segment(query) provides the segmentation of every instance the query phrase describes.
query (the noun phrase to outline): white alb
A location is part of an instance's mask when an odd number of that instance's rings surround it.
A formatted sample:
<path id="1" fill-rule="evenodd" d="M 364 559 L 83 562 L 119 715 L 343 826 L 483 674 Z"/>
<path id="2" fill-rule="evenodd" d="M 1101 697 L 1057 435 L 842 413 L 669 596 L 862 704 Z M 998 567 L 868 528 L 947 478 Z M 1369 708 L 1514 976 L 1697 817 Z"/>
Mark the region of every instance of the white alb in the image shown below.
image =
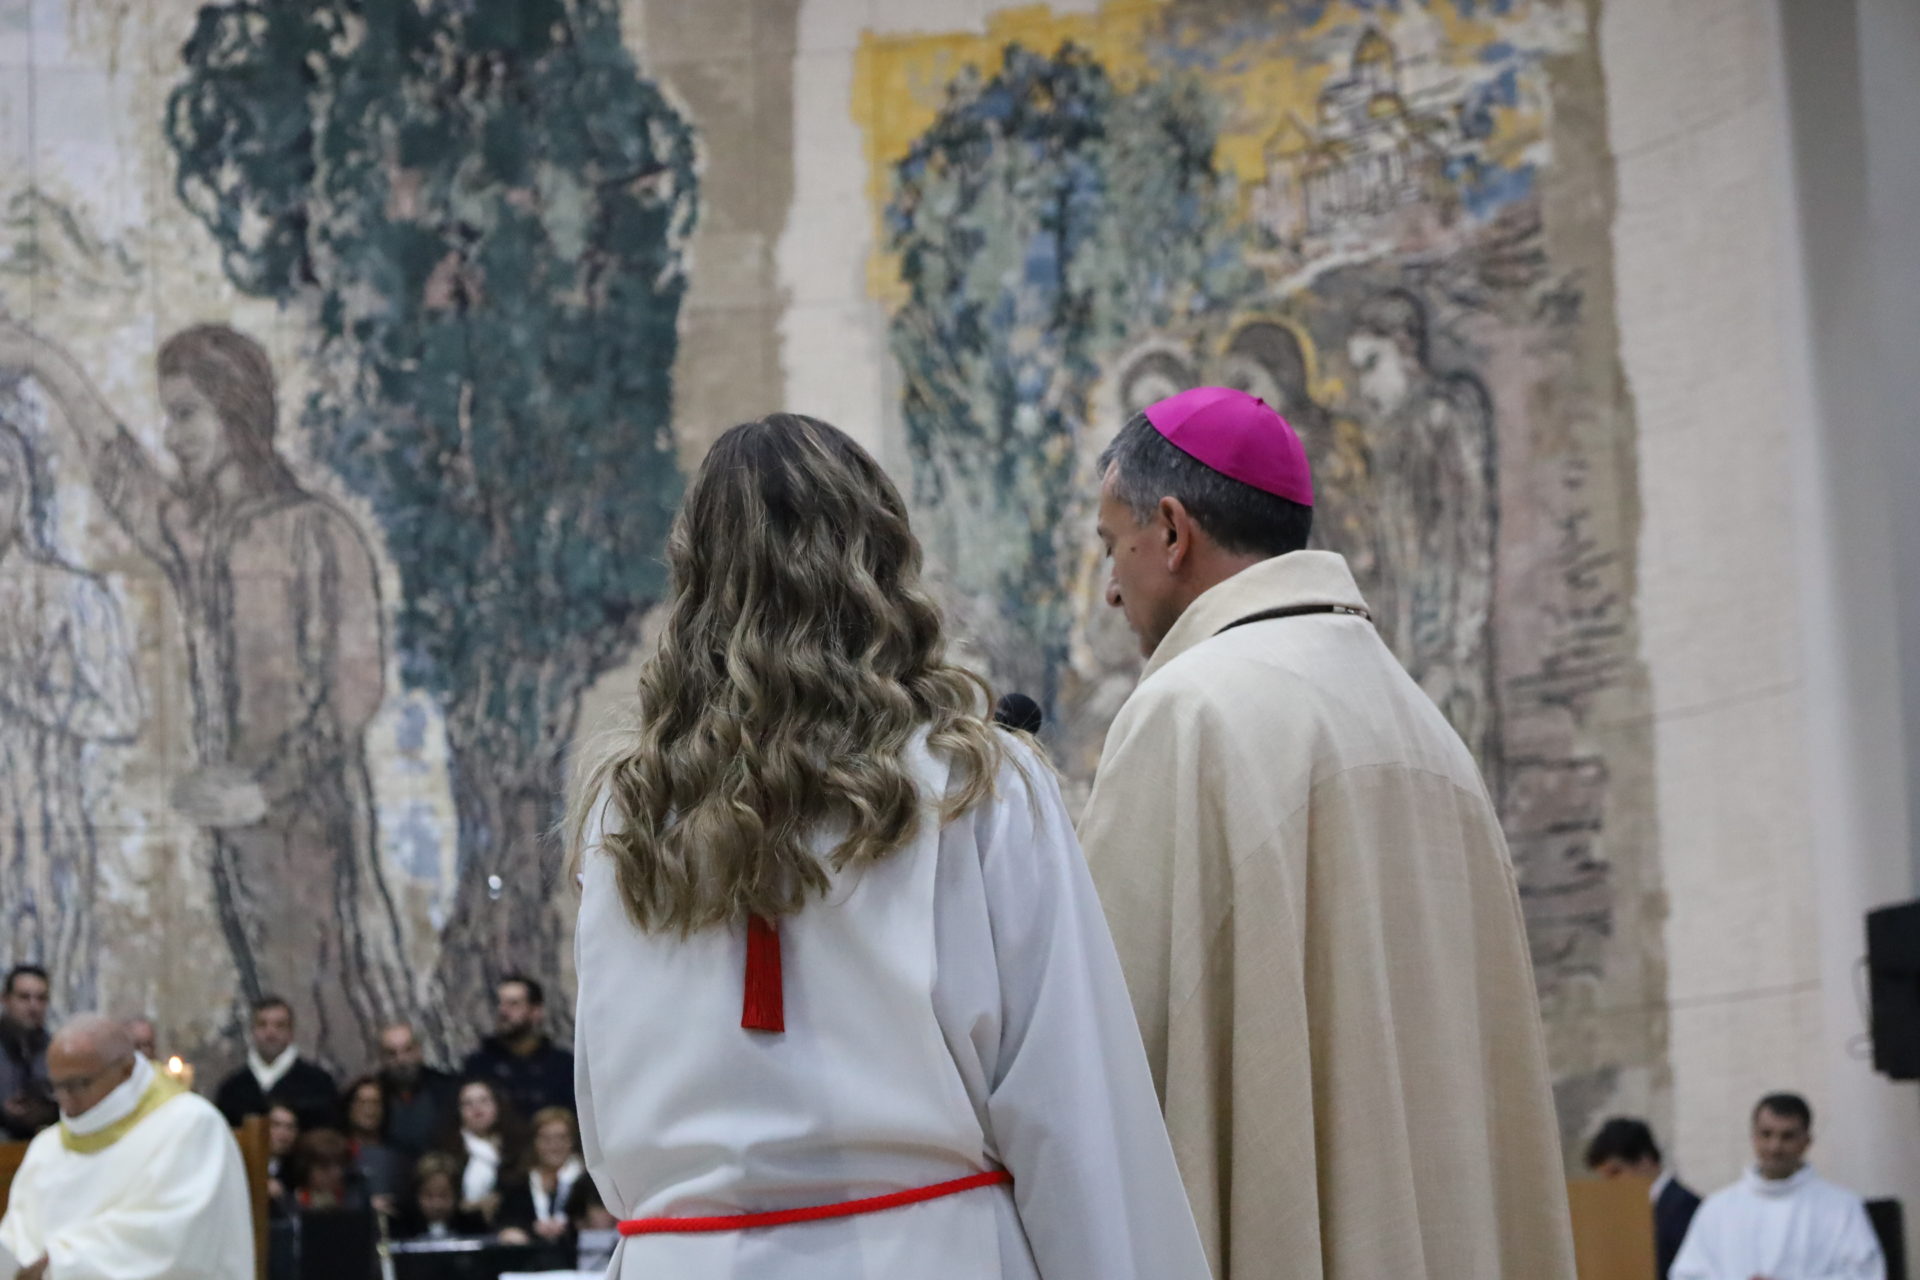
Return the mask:
<path id="1" fill-rule="evenodd" d="M 610 1276 L 708 1280 L 1203 1280 L 1208 1272 L 1161 1118 L 1117 958 L 1056 783 L 1031 750 L 1015 744 L 992 798 L 943 828 L 930 806 L 948 787 L 949 766 L 916 743 L 911 756 L 930 814 L 911 844 L 878 864 L 835 878 L 831 893 L 781 923 L 785 1032 L 741 1029 L 745 930 L 644 934 L 627 918 L 597 832 L 591 833 L 578 926 L 577 1091 L 587 1166 L 616 1217 L 707 1216 L 821 1205 L 916 1188 L 1005 1167 L 1016 1182 L 866 1216 L 764 1229 L 637 1237 L 621 1244 Z"/>

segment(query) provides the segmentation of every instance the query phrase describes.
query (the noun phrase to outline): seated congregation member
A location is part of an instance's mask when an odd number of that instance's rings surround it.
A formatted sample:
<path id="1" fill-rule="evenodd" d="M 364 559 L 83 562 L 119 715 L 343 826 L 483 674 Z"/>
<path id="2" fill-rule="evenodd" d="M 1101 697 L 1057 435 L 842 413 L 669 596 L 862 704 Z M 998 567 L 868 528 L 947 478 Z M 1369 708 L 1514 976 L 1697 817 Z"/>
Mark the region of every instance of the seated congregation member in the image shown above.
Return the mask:
<path id="1" fill-rule="evenodd" d="M 278 1103 L 269 1108 L 266 1116 L 268 1129 L 268 1184 L 269 1210 L 275 1216 L 288 1216 L 297 1209 L 292 1193 L 293 1183 L 293 1155 L 301 1135 L 299 1119 L 290 1107 Z"/>
<path id="2" fill-rule="evenodd" d="M 240 1150 L 217 1109 L 156 1069 L 137 1053 L 122 1023 L 88 1013 L 72 1019 L 53 1039 L 48 1054 L 50 1084 L 62 1110 L 62 1121 L 34 1139 L 11 1185 L 5 1218 L 0 1221 L 0 1275 L 28 1280 L 129 1280 L 136 1277 L 178 1277 L 184 1280 L 251 1280 L 255 1266 L 251 1210 Z"/>
<path id="3" fill-rule="evenodd" d="M 249 1115 L 265 1115 L 271 1103 L 285 1103 L 299 1116 L 303 1129 L 336 1126 L 339 1090 L 332 1076 L 322 1067 L 304 1060 L 294 1042 L 295 1027 L 291 1005 L 276 996 L 257 1001 L 252 1008 L 247 1062 L 220 1085 L 214 1101 L 231 1126 L 238 1128 Z"/>
<path id="4" fill-rule="evenodd" d="M 160 1059 L 157 1046 L 157 1031 L 152 1019 L 142 1015 L 128 1019 L 126 1025 L 135 1046 L 135 1050 L 150 1061 L 158 1062 Z"/>
<path id="5" fill-rule="evenodd" d="M 606 1272 L 619 1239 L 617 1219 L 607 1209 L 591 1176 L 578 1178 L 568 1199 L 567 1217 L 576 1242 L 576 1268 L 581 1271 L 598 1274 Z"/>
<path id="6" fill-rule="evenodd" d="M 350 1162 L 372 1205 L 384 1213 L 393 1214 L 406 1187 L 409 1160 L 386 1142 L 386 1108 L 384 1091 L 378 1077 L 364 1076 L 350 1084 L 343 1095 L 342 1109 L 347 1121 L 346 1134 Z"/>
<path id="7" fill-rule="evenodd" d="M 378 1077 L 385 1093 L 386 1141 L 409 1160 L 430 1151 L 457 1111 L 458 1083 L 450 1074 L 427 1065 L 417 1035 L 409 1022 L 387 1024 L 379 1033 L 380 1068 Z"/>
<path id="8" fill-rule="evenodd" d="M 435 1239 L 484 1236 L 489 1228 L 485 1219 L 479 1214 L 460 1208 L 460 1163 L 452 1156 L 439 1152 L 430 1152 L 419 1159 L 413 1170 L 410 1196 L 397 1219 L 393 1234 L 397 1240 Z"/>
<path id="9" fill-rule="evenodd" d="M 491 1224 L 498 1210 L 502 1188 L 503 1171 L 521 1167 L 522 1150 L 520 1121 L 492 1084 L 482 1079 L 463 1082 L 458 1095 L 455 1131 L 442 1142 L 440 1150 L 460 1162 L 460 1210 L 477 1214 Z"/>
<path id="10" fill-rule="evenodd" d="M 50 1037 L 46 1029 L 51 984 L 45 970 L 35 965 L 16 965 L 6 976 L 4 994 L 0 996 L 0 1137 L 26 1141 L 55 1123 L 60 1111 L 47 1086 L 47 1054 Z"/>
<path id="11" fill-rule="evenodd" d="M 669 539 L 670 601 L 662 639 L 643 669 L 631 739 L 585 775 L 571 802 L 571 835 L 584 872 L 577 928 L 579 1103 L 588 1166 L 625 1231 L 611 1276 L 822 1280 L 854 1274 L 912 1280 L 1199 1280 L 1208 1276 L 1111 942 L 1052 769 L 1028 741 L 989 724 L 990 697 L 980 681 L 950 660 L 902 497 L 874 460 L 846 435 L 816 419 L 780 414 L 727 431 L 701 464 Z M 783 1211 L 807 1211 L 827 1219 L 787 1225 Z"/>
<path id="12" fill-rule="evenodd" d="M 299 1210 L 365 1209 L 369 1205 L 364 1183 L 353 1166 L 349 1140 L 332 1129 L 319 1129 L 301 1135 L 292 1158 L 293 1200 Z"/>
<path id="13" fill-rule="evenodd" d="M 484 1039 L 479 1049 L 466 1059 L 462 1078 L 487 1080 L 520 1115 L 529 1116 L 550 1106 L 574 1110 L 574 1055 L 556 1045 L 546 1031 L 545 991 L 539 982 L 520 973 L 501 980 L 496 987 L 497 1034 Z"/>
<path id="14" fill-rule="evenodd" d="M 1648 1180 L 1655 1222 L 1656 1273 L 1659 1280 L 1668 1280 L 1670 1268 L 1702 1199 L 1683 1184 L 1663 1165 L 1661 1153 L 1646 1122 L 1630 1118 L 1613 1118 L 1604 1123 L 1590 1142 L 1585 1153 L 1585 1167 L 1603 1179 L 1634 1177 Z"/>
<path id="15" fill-rule="evenodd" d="M 554 1106 L 535 1115 L 532 1126 L 531 1167 L 523 1176 L 516 1174 L 503 1189 L 496 1224 L 510 1243 L 537 1240 L 555 1242 L 566 1238 L 570 1231 L 567 1204 L 576 1184 L 584 1178 L 586 1169 L 579 1153 L 578 1128 L 572 1111 Z"/>
<path id="16" fill-rule="evenodd" d="M 1804 1158 L 1812 1143 L 1811 1108 L 1800 1096 L 1784 1092 L 1763 1097 L 1752 1113 L 1750 1131 L 1755 1160 L 1738 1182 L 1709 1196 L 1699 1209 L 1670 1271 L 1671 1280 L 1885 1280 L 1886 1264 L 1877 1236 L 1860 1197 L 1819 1177 Z"/>

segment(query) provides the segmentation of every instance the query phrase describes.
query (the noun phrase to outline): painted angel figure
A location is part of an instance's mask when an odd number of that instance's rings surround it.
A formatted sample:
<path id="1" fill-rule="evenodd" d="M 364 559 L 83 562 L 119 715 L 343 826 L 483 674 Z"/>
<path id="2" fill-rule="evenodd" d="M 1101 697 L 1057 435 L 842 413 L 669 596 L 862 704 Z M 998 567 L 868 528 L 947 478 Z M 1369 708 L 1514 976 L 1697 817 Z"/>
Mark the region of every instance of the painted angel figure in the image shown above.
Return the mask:
<path id="1" fill-rule="evenodd" d="M 1384 637 L 1467 743 L 1492 781 L 1497 779 L 1496 743 L 1498 726 L 1493 659 L 1493 615 L 1498 515 L 1492 407 L 1485 388 L 1471 374 L 1435 372 L 1430 361 L 1426 307 L 1411 293 L 1392 289 L 1361 304 L 1347 346 L 1371 443 L 1383 599 L 1370 600 Z"/>
<path id="2" fill-rule="evenodd" d="M 54 550 L 50 530 L 50 492 L 39 457 L 23 432 L 0 418 L 0 929 L 11 961 L 40 963 L 50 971 L 56 1007 L 66 1011 L 89 1009 L 97 1002 L 98 968 L 88 904 L 96 889 L 98 856 L 87 788 L 91 744 L 129 742 L 144 718 L 132 651 L 117 601 L 101 578 L 63 562 Z"/>

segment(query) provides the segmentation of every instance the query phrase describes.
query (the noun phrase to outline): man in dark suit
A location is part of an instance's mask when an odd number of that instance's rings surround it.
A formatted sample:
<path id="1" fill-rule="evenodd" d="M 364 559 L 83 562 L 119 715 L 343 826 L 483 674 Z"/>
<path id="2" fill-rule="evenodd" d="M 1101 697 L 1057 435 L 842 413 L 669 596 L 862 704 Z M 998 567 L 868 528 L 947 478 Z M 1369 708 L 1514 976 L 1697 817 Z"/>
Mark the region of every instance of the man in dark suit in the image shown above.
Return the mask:
<path id="1" fill-rule="evenodd" d="M 326 1069 L 302 1059 L 294 1041 L 294 1021 L 291 1006 L 283 999 L 270 996 L 253 1003 L 247 1063 L 221 1083 L 214 1101 L 231 1125 L 238 1127 L 248 1115 L 265 1115 L 272 1105 L 285 1105 L 298 1116 L 302 1132 L 317 1127 L 339 1127 L 339 1087 Z"/>
<path id="2" fill-rule="evenodd" d="M 548 1106 L 574 1111 L 574 1055 L 556 1045 L 545 1031 L 544 991 L 540 983 L 520 973 L 502 979 L 496 987 L 498 1033 L 485 1039 L 464 1064 L 463 1079 L 484 1080 L 493 1084 L 524 1121 Z"/>
<path id="3" fill-rule="evenodd" d="M 1664 1168 L 1662 1155 L 1646 1122 L 1630 1118 L 1613 1118 L 1605 1122 L 1589 1143 L 1585 1156 L 1586 1168 L 1603 1178 L 1638 1177 L 1650 1180 L 1654 1214 L 1658 1280 L 1666 1280 L 1702 1199 Z"/>
<path id="4" fill-rule="evenodd" d="M 386 1106 L 386 1141 L 410 1160 L 425 1154 L 450 1131 L 457 1108 L 458 1085 L 454 1077 L 425 1063 L 424 1054 L 412 1025 L 403 1021 L 389 1024 L 379 1031 L 380 1059 L 379 1078 Z"/>

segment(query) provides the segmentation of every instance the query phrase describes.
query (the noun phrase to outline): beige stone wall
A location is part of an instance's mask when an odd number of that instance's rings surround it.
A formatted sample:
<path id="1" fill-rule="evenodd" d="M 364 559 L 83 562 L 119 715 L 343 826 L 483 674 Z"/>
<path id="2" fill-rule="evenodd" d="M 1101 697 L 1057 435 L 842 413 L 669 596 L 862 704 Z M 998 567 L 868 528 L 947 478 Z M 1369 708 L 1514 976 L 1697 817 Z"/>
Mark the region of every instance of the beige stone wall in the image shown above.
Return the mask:
<path id="1" fill-rule="evenodd" d="M 1835 504 L 1884 504 L 1843 446 L 1843 423 L 1822 420 L 1814 386 L 1813 347 L 1789 121 L 1787 54 L 1776 6 L 1750 0 L 1606 4 L 1600 26 L 1621 205 L 1614 232 L 1624 361 L 1638 412 L 1643 500 L 1641 610 L 1653 691 L 1661 862 L 1665 876 L 1671 1095 L 1656 1105 L 1683 1173 L 1705 1187 L 1728 1181 L 1746 1158 L 1745 1119 L 1753 1100 L 1774 1088 L 1804 1090 L 1822 1117 L 1819 1162 L 1868 1194 L 1917 1194 L 1920 1168 L 1913 1155 L 1914 1089 L 1877 1081 L 1862 1058 L 1861 910 L 1913 894 L 1900 787 L 1874 789 L 1867 774 L 1903 767 L 1876 725 L 1847 706 L 1836 676 L 1864 650 L 1889 663 L 1894 637 L 1881 599 L 1835 591 L 1835 574 L 1899 555 L 1882 527 L 1846 548 L 1835 537 L 1848 515 Z M 1885 710 L 1893 687 L 1880 684 L 1866 699 Z M 1855 674 L 1871 681 L 1884 670 L 1868 662 Z"/>

